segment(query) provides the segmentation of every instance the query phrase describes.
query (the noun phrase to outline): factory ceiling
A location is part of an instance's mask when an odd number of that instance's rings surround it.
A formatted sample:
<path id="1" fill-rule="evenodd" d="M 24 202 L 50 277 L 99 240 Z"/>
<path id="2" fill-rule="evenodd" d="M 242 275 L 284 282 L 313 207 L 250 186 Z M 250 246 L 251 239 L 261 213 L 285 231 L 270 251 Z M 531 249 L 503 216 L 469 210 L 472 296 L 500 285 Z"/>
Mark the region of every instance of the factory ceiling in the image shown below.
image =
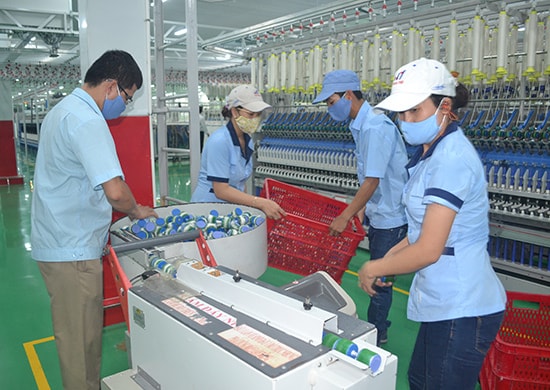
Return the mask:
<path id="1" fill-rule="evenodd" d="M 313 40 L 341 36 L 347 32 L 372 31 L 379 25 L 384 25 L 389 29 L 397 27 L 404 31 L 416 23 L 427 31 L 439 21 L 448 21 L 454 11 L 464 19 L 465 27 L 477 12 L 484 16 L 492 15 L 495 21 L 500 10 L 507 9 L 513 23 L 523 24 L 532 6 L 547 13 L 550 6 L 550 0 L 528 1 L 465 0 L 375 0 L 371 1 L 297 0 L 281 0 L 274 2 L 259 0 L 196 0 L 198 28 L 197 35 L 199 50 L 199 71 L 246 72 L 249 57 L 272 47 L 299 45 L 304 42 L 311 46 Z M 77 0 L 46 0 L 39 2 L 35 0 L 20 0 L 16 3 L 6 0 L 0 0 L 0 70 L 8 64 L 66 66 L 79 66 L 79 41 Z M 164 45 L 169 44 L 165 54 L 165 69 L 186 70 L 186 44 L 185 35 L 175 35 L 185 27 L 185 0 L 162 0 L 163 13 Z M 154 23 L 151 23 L 151 46 L 154 47 Z M 151 5 L 151 17 L 155 14 Z"/>

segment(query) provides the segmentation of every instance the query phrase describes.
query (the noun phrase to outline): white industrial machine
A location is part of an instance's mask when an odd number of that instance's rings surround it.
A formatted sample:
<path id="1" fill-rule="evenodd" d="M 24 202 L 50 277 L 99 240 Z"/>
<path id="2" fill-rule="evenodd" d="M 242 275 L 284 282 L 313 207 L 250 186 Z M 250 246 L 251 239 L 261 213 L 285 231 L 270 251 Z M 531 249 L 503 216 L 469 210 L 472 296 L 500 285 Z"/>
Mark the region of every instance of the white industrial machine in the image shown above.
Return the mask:
<path id="1" fill-rule="evenodd" d="M 207 253 L 203 261 L 184 254 L 172 263 L 177 269 L 176 273 L 159 273 L 140 280 L 126 292 L 130 340 L 131 369 L 103 379 L 102 390 L 179 390 L 183 389 L 212 390 L 220 389 L 285 390 L 313 389 L 318 390 L 343 389 L 396 389 L 397 357 L 376 346 L 376 328 L 372 325 L 355 317 L 355 306 L 347 294 L 325 273 L 317 273 L 284 287 L 274 287 L 225 266 L 218 265 Z M 132 252 L 115 255 L 117 262 L 135 264 L 140 252 L 131 248 Z M 147 239 L 137 245 L 143 246 L 144 256 L 167 251 L 171 245 L 147 247 Z"/>

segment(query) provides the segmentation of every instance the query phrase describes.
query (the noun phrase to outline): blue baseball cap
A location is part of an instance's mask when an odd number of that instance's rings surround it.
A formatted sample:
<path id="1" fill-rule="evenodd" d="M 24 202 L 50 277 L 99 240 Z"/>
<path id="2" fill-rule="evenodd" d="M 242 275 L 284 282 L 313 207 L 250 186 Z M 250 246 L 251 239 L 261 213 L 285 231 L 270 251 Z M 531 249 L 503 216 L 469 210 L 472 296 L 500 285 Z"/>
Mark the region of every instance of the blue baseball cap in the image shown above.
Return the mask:
<path id="1" fill-rule="evenodd" d="M 348 70 L 335 70 L 326 74 L 324 78 L 321 92 L 317 95 L 312 104 L 316 104 L 326 100 L 335 93 L 341 93 L 350 90 L 355 91 L 359 91 L 361 90 L 359 78 L 355 72 Z"/>

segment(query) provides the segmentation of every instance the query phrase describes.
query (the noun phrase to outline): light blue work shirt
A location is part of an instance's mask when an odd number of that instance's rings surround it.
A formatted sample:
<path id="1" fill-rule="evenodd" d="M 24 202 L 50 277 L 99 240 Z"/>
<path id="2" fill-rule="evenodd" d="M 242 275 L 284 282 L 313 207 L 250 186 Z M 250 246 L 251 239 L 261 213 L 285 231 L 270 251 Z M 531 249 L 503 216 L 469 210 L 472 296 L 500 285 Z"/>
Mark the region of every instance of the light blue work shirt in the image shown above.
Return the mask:
<path id="1" fill-rule="evenodd" d="M 379 178 L 379 184 L 366 206 L 366 214 L 372 227 L 379 229 L 388 229 L 406 225 L 406 218 L 402 200 L 403 188 L 407 178 L 407 172 L 405 168 L 408 160 L 406 149 L 398 129 L 386 115 L 374 113 L 369 103 L 365 101 L 362 105 L 355 119 L 351 121 L 349 127 L 355 142 L 356 148 L 357 172 L 359 183 L 363 184 L 366 177 Z"/>
<path id="2" fill-rule="evenodd" d="M 76 261 L 100 258 L 108 237 L 108 231 L 112 216 L 112 208 L 103 190 L 102 184 L 123 174 L 117 155 L 114 142 L 106 122 L 99 108 L 91 96 L 81 88 L 77 88 L 54 107 L 46 116 L 40 129 L 40 138 L 35 169 L 32 202 L 31 234 L 32 256 L 37 261 Z"/>
<path id="3" fill-rule="evenodd" d="M 252 173 L 252 166 L 253 142 L 251 138 L 248 134 L 244 134 L 246 147 L 244 151 L 241 150 L 240 143 L 232 123 L 228 121 L 227 125 L 223 126 L 215 131 L 207 140 L 204 147 L 201 159 L 201 166 L 197 186 L 191 197 L 191 202 L 226 202 L 216 197 L 213 188 L 213 182 L 218 182 L 227 183 L 232 187 L 240 191 L 244 191 L 246 182 Z"/>
<path id="4" fill-rule="evenodd" d="M 425 155 L 421 157 L 422 147 L 412 158 L 408 166 L 410 178 L 405 187 L 404 196 L 408 221 L 408 238 L 410 243 L 416 242 L 420 234 L 427 205 L 436 203 L 452 209 L 456 214 L 443 254 L 437 262 L 420 270 L 415 274 L 410 290 L 408 302 L 408 318 L 415 321 L 428 322 L 485 315 L 504 310 L 506 298 L 505 291 L 491 265 L 487 247 L 489 232 L 489 223 L 488 219 L 489 207 L 486 181 L 483 167 L 477 152 L 456 123 L 451 123 L 443 136 L 432 145 Z"/>

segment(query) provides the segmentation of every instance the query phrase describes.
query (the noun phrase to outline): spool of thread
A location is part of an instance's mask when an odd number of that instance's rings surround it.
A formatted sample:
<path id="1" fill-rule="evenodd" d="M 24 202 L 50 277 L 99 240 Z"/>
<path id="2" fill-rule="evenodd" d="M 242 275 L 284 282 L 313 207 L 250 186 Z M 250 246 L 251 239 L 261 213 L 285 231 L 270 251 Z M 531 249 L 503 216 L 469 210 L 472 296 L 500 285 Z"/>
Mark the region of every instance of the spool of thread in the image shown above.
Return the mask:
<path id="1" fill-rule="evenodd" d="M 138 223 L 134 223 L 131 227 L 131 229 L 132 233 L 137 234 L 142 230 L 142 228 Z"/>
<path id="2" fill-rule="evenodd" d="M 379 354 L 373 351 L 366 349 L 361 349 L 358 353 L 356 359 L 361 362 L 367 365 L 371 368 L 372 372 L 377 372 L 380 367 L 382 360 Z"/>
<path id="3" fill-rule="evenodd" d="M 237 217 L 243 214 L 242 209 L 241 209 L 237 207 L 233 210 L 232 215 L 233 217 Z"/>
<path id="4" fill-rule="evenodd" d="M 333 348 L 333 349 L 342 353 L 354 359 L 357 357 L 358 351 L 358 346 L 350 340 L 342 338 L 338 339 L 340 340 L 337 340 Z"/>
<path id="5" fill-rule="evenodd" d="M 245 233 L 252 230 L 252 228 L 247 225 L 242 225 L 244 226 L 240 226 L 240 228 L 238 230 L 239 233 Z"/>
<path id="6" fill-rule="evenodd" d="M 200 229 L 204 229 L 206 226 L 208 222 L 207 222 L 206 218 L 202 217 L 201 218 L 197 218 L 195 222 L 196 227 Z"/>
<path id="7" fill-rule="evenodd" d="M 334 347 L 337 341 L 341 338 L 336 335 L 331 333 L 325 333 L 322 340 L 322 344 L 328 347 L 329 348 L 334 349 Z"/>
<path id="8" fill-rule="evenodd" d="M 227 234 L 221 231 L 214 231 L 209 234 L 209 238 L 215 239 L 222 238 L 226 237 L 227 235 Z"/>
<path id="9" fill-rule="evenodd" d="M 172 234 L 179 232 L 185 232 L 197 229 L 201 229 L 207 238 L 221 238 L 247 232 L 259 226 L 265 222 L 265 217 L 258 215 L 252 215 L 249 211 L 245 211 L 237 207 L 227 214 L 222 216 L 217 210 L 211 210 L 207 216 L 195 216 L 179 209 L 172 209 L 171 214 L 163 218 L 141 219 L 123 229 L 130 231 L 141 239 Z M 215 231 L 219 231 L 222 234 L 211 234 Z"/>
<path id="10" fill-rule="evenodd" d="M 194 216 L 186 212 L 182 212 L 180 215 L 180 216 L 183 220 L 183 222 L 187 222 L 195 218 L 194 217 Z"/>
<path id="11" fill-rule="evenodd" d="M 255 226 L 259 226 L 263 223 L 265 222 L 265 218 L 264 218 L 260 216 L 251 216 L 250 221 L 250 223 L 254 225 Z"/>
<path id="12" fill-rule="evenodd" d="M 370 367 L 373 373 L 379 370 L 382 362 L 381 356 L 377 353 L 365 348 L 359 350 L 357 345 L 350 340 L 343 338 L 331 333 L 325 333 L 323 336 L 322 344 L 332 349 L 342 353 L 365 364 Z"/>
<path id="13" fill-rule="evenodd" d="M 150 233 L 154 232 L 156 227 L 155 223 L 152 221 L 147 221 L 145 226 L 145 230 Z"/>
<path id="14" fill-rule="evenodd" d="M 155 269 L 162 271 L 164 273 L 174 276 L 176 273 L 176 268 L 171 264 L 164 259 L 163 258 L 153 257 L 150 262 L 150 266 Z"/>
<path id="15" fill-rule="evenodd" d="M 215 231 L 216 231 L 217 227 L 215 223 L 210 222 L 205 225 L 204 229 L 207 234 L 207 235 L 212 232 Z"/>
<path id="16" fill-rule="evenodd" d="M 136 232 L 136 236 L 141 239 L 145 239 L 149 237 L 148 236 L 147 232 L 146 232 L 142 230 L 140 230 L 137 234 Z"/>

